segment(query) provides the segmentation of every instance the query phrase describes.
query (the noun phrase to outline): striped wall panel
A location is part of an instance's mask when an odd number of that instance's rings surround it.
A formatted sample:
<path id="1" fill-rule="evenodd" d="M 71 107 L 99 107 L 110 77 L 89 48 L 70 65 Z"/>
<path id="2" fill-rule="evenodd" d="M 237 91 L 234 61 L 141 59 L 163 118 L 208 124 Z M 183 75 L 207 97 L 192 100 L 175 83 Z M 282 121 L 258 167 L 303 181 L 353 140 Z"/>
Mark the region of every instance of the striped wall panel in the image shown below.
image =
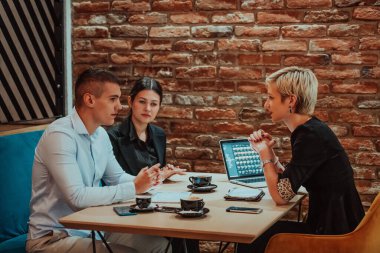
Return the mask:
<path id="1" fill-rule="evenodd" d="M 0 123 L 26 121 L 58 117 L 62 115 L 64 106 L 63 101 L 63 31 L 63 0 L 0 0 L 0 7 L 0 119 Z"/>

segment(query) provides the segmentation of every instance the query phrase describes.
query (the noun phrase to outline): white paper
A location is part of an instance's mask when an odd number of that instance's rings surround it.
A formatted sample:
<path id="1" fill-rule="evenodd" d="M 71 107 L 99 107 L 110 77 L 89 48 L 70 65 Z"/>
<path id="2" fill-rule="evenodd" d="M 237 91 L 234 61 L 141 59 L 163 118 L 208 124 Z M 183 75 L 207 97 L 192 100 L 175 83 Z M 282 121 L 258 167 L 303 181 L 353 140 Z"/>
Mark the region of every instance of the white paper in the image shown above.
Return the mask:
<path id="1" fill-rule="evenodd" d="M 228 195 L 232 197 L 257 197 L 261 192 L 262 191 L 258 189 L 254 189 L 238 188 L 233 188 L 228 191 Z"/>
<path id="2" fill-rule="evenodd" d="M 191 192 L 157 192 L 153 194 L 152 198 L 152 202 L 157 203 L 179 203 L 181 198 L 187 198 L 190 196 Z"/>

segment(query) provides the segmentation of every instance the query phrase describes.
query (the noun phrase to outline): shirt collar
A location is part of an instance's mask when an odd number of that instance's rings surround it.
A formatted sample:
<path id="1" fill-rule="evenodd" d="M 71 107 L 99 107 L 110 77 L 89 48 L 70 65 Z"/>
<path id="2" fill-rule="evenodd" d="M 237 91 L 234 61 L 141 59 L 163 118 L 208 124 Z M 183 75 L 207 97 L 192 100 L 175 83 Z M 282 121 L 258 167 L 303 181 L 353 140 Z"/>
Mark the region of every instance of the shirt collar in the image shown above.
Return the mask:
<path id="1" fill-rule="evenodd" d="M 127 133 L 131 141 L 136 141 L 134 140 L 138 139 L 138 138 L 135 127 L 134 126 L 130 115 L 129 118 L 129 132 Z M 149 123 L 147 127 L 148 129 L 148 134 L 146 143 L 149 143 L 151 139 L 152 134 L 152 130 L 150 125 Z"/>
<path id="2" fill-rule="evenodd" d="M 79 134 L 89 135 L 89 134 L 83 122 L 75 108 L 74 107 L 73 112 L 71 118 L 71 119 L 73 126 L 74 130 Z M 97 128 L 92 135 L 93 136 L 95 137 L 97 135 L 98 129 L 99 128 Z"/>

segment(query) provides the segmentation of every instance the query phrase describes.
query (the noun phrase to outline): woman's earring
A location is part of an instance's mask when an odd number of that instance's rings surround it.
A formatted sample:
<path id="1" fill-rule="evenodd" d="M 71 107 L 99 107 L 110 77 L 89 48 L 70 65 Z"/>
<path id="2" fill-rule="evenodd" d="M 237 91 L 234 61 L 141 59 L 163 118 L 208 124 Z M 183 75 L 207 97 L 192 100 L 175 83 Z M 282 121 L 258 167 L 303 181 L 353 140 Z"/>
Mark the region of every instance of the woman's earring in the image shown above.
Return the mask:
<path id="1" fill-rule="evenodd" d="M 293 107 L 289 106 L 289 113 L 293 113 L 292 108 Z"/>

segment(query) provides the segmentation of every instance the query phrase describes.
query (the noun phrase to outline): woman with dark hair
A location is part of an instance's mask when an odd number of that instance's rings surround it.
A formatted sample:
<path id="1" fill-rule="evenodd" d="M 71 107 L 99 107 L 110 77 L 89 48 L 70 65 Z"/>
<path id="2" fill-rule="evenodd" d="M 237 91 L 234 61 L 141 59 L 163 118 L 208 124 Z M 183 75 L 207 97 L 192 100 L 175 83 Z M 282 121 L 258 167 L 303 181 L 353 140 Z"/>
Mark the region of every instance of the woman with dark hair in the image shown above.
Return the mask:
<path id="1" fill-rule="evenodd" d="M 128 173 L 132 175 L 137 175 L 142 169 L 146 169 L 158 163 L 162 166 L 162 176 L 164 180 L 175 174 L 185 174 L 185 170 L 166 163 L 166 136 L 163 129 L 151 123 L 155 120 L 161 105 L 163 94 L 161 85 L 154 79 L 147 77 L 143 77 L 137 81 L 131 90 L 128 99 L 128 104 L 130 109 L 128 117 L 120 124 L 114 126 L 107 131 L 112 143 L 115 156 L 122 168 Z"/>
<path id="2" fill-rule="evenodd" d="M 128 97 L 128 103 L 130 110 L 127 118 L 121 123 L 110 128 L 108 132 L 113 148 L 115 156 L 122 168 L 128 173 L 132 175 L 136 175 L 142 170 L 148 170 L 150 167 L 155 166 L 159 163 L 162 167 L 161 179 L 163 180 L 168 178 L 175 174 L 185 175 L 185 170 L 166 163 L 166 135 L 162 128 L 152 124 L 156 117 L 160 108 L 162 102 L 163 94 L 161 85 L 155 80 L 149 77 L 144 77 L 136 81 Z M 198 240 L 186 240 L 187 252 L 199 252 Z M 172 239 L 172 252 L 182 252 L 183 248 L 183 239 Z"/>

